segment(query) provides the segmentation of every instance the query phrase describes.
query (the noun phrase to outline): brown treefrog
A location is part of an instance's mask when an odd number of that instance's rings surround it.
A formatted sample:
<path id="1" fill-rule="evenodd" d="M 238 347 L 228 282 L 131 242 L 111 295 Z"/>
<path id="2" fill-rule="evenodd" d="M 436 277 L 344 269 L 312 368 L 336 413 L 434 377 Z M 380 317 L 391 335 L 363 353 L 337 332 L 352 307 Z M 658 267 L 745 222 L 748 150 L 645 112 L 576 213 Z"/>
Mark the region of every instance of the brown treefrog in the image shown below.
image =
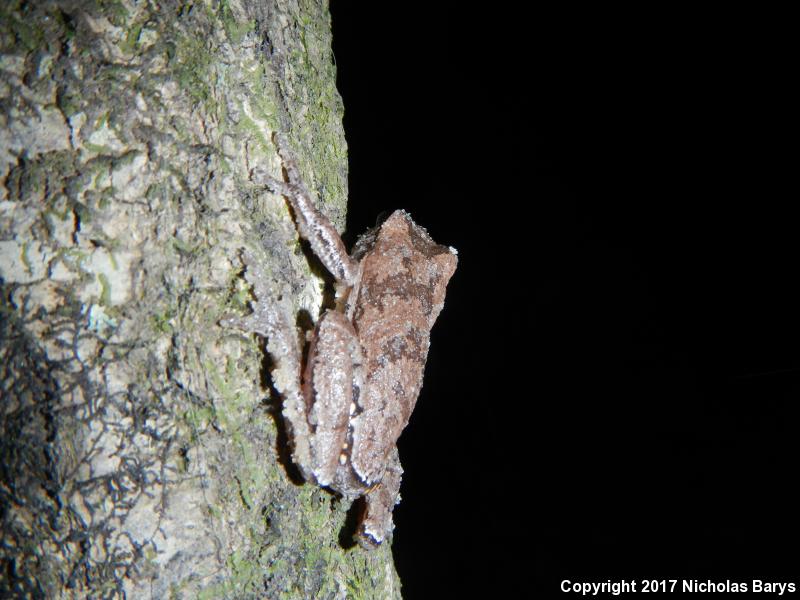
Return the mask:
<path id="1" fill-rule="evenodd" d="M 290 434 L 293 460 L 306 478 L 352 499 L 365 495 L 366 507 L 355 537 L 365 547 L 382 543 L 393 531 L 392 510 L 398 499 L 402 472 L 395 443 L 409 420 L 421 388 L 431 329 L 443 306 L 446 286 L 457 266 L 457 254 L 454 248 L 439 245 L 402 210 L 395 211 L 383 224 L 360 237 L 350 256 L 332 223 L 316 209 L 284 137 L 278 133 L 274 137 L 288 181 L 278 181 L 254 169 L 253 180 L 284 196 L 291 206 L 298 229 L 335 280 L 337 292 L 336 307 L 326 310 L 315 325 L 304 367 L 293 317 L 277 299 L 251 256 L 245 254 L 248 281 L 252 282 L 257 300 L 252 315 L 242 319 L 228 319 L 227 323 L 268 338 L 268 348 L 278 366 L 272 377 L 283 398 L 282 412 Z"/>

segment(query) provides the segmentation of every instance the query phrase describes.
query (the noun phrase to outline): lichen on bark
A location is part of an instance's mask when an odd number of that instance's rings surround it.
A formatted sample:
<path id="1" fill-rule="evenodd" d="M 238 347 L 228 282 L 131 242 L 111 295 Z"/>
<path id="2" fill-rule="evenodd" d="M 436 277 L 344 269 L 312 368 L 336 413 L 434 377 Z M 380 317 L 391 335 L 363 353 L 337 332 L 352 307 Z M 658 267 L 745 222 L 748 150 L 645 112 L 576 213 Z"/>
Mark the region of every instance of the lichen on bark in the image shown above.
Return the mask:
<path id="1" fill-rule="evenodd" d="M 326 491 L 292 480 L 283 461 L 277 399 L 270 395 L 262 342 L 221 328 L 218 321 L 228 313 L 247 310 L 249 294 L 241 276 L 241 249 L 247 246 L 300 313 L 318 314 L 324 288 L 302 251 L 285 201 L 251 185 L 248 173 L 257 163 L 281 172 L 270 134 L 285 130 L 295 145 L 303 174 L 325 211 L 341 230 L 346 208 L 346 152 L 330 42 L 330 20 L 326 3 L 307 0 L 143 2 L 124 0 L 14 2 L 0 6 L 0 200 L 0 354 L 2 370 L 0 499 L 2 526 L 0 593 L 32 597 L 399 598 L 399 584 L 388 545 L 372 553 L 341 543 L 350 506 Z"/>

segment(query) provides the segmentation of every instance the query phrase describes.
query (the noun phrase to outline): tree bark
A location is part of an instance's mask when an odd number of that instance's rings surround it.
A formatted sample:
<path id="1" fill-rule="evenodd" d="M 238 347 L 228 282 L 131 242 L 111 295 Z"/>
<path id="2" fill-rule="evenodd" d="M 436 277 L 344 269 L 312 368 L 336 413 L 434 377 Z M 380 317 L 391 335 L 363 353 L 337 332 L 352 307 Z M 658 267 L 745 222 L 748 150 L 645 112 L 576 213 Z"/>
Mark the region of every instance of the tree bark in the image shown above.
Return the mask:
<path id="1" fill-rule="evenodd" d="M 346 151 L 331 46 L 328 3 L 313 0 L 57 1 L 11 1 L 0 7 L 0 286 L 0 355 L 2 359 L 0 502 L 2 521 L 0 596 L 43 598 L 400 598 L 390 546 L 368 552 L 350 543 L 353 510 L 341 498 L 293 477 L 275 393 L 271 393 L 263 341 L 219 326 L 229 314 L 248 314 L 250 293 L 242 276 L 241 249 L 249 249 L 301 314 L 317 317 L 324 291 L 319 268 L 309 266 L 284 200 L 255 187 L 248 178 L 254 165 L 268 165 L 279 177 L 280 164 L 270 135 L 285 130 L 298 154 L 305 180 L 332 221 L 342 229 L 346 205 Z"/>

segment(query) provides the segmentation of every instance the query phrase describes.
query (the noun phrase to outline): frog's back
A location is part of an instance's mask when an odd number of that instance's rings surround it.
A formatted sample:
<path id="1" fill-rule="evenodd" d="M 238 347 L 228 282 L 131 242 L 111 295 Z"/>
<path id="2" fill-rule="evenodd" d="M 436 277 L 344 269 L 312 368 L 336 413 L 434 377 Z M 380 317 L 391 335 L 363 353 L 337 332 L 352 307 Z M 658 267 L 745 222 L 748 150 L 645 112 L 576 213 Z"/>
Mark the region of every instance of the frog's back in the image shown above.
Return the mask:
<path id="1" fill-rule="evenodd" d="M 354 457 L 364 457 L 352 465 L 368 484 L 381 478 L 380 467 L 408 421 L 420 391 L 429 345 L 430 331 L 443 306 L 446 286 L 456 267 L 457 259 L 454 249 L 436 244 L 404 211 L 395 211 L 380 228 L 361 239 L 353 255 L 363 263 L 360 285 L 354 291 L 353 322 L 363 349 L 366 384 L 359 398 L 353 433 Z"/>

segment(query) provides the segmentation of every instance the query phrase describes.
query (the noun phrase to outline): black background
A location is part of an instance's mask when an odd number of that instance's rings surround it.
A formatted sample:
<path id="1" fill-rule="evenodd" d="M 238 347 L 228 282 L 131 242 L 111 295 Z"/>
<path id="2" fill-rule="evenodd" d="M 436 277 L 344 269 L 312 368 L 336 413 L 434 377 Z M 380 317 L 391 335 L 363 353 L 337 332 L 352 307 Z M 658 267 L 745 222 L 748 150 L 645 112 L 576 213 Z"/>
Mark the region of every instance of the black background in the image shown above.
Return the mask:
<path id="1" fill-rule="evenodd" d="M 788 116 L 796 111 L 787 18 L 772 14 L 630 13 L 519 14 L 498 5 L 479 9 L 427 4 L 332 1 L 334 47 L 350 157 L 349 241 L 373 224 L 382 212 L 404 207 L 439 242 L 458 248 L 460 264 L 433 335 L 423 393 L 399 445 L 405 472 L 393 546 L 405 598 L 430 597 L 432 585 L 471 596 L 557 589 L 561 578 L 586 581 L 641 577 L 745 580 L 797 574 L 797 410 L 800 375 L 796 162 L 797 128 Z"/>

